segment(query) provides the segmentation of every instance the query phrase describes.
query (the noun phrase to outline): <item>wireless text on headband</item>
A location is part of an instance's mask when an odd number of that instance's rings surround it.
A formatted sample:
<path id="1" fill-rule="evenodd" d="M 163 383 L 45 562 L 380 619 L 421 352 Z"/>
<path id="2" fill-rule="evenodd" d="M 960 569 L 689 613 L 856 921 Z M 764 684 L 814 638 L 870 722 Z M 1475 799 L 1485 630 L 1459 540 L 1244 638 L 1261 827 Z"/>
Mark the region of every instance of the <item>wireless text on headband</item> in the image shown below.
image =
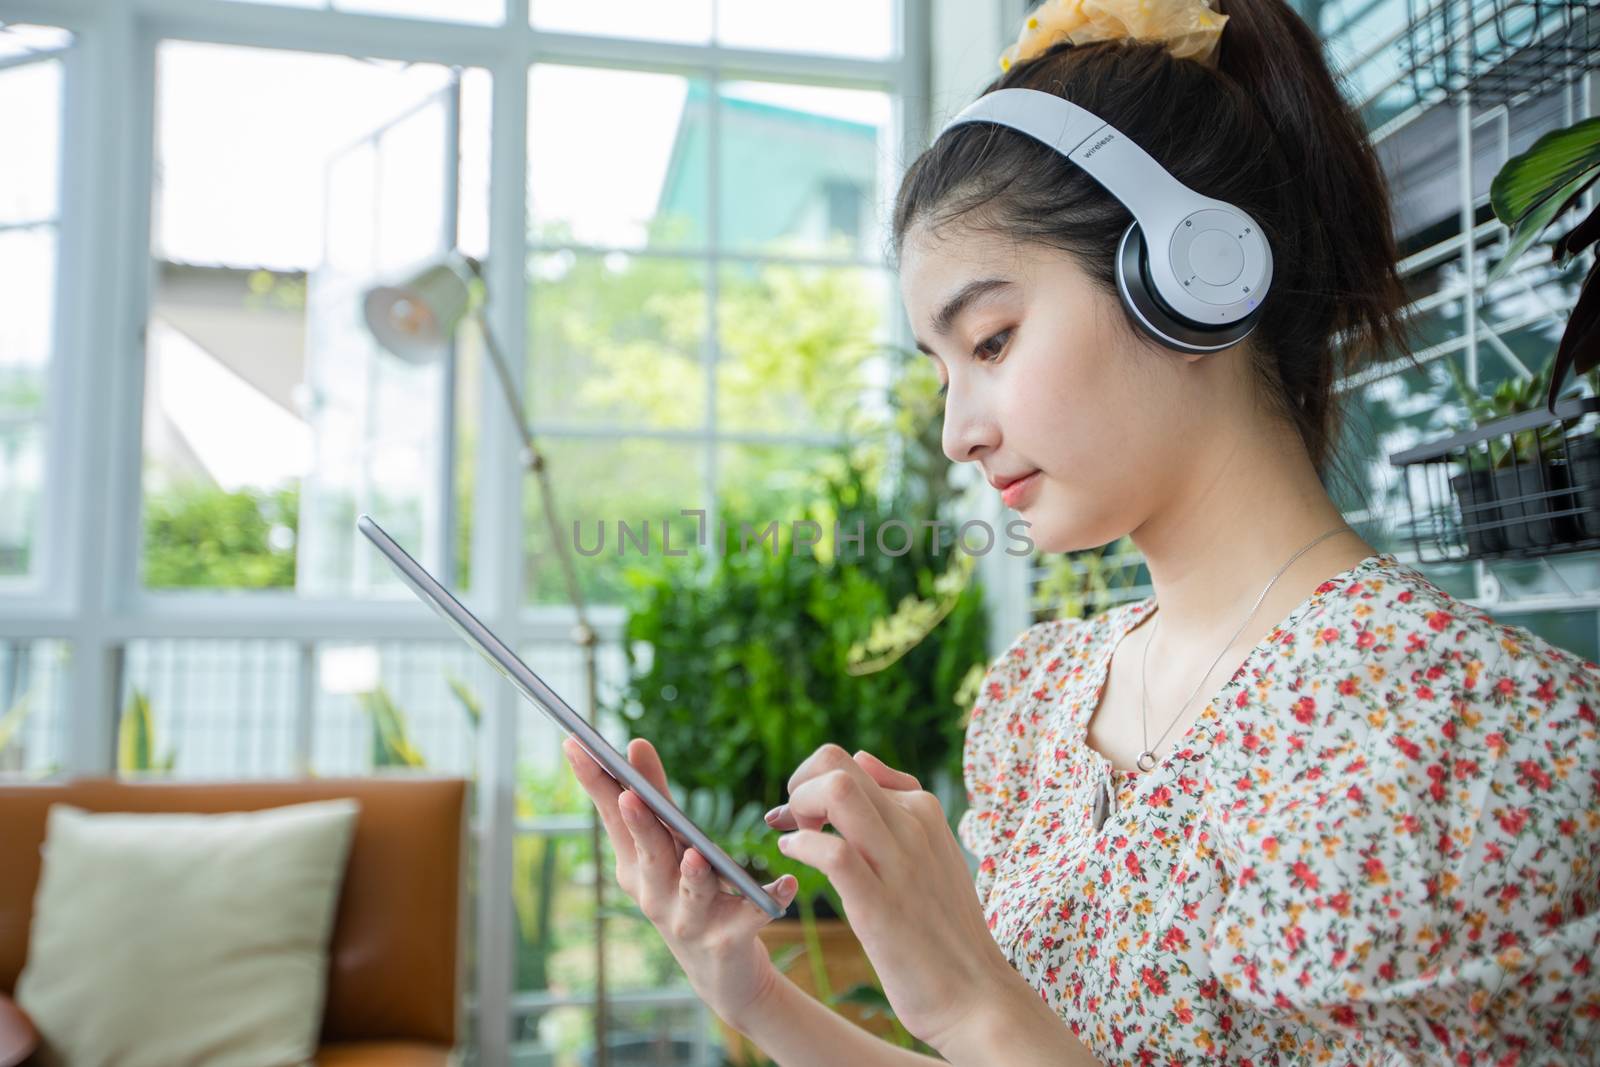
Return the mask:
<path id="1" fill-rule="evenodd" d="M 1211 353 L 1239 342 L 1255 328 L 1272 276 L 1272 252 L 1256 221 L 1231 203 L 1203 196 L 1177 180 L 1138 145 L 1098 116 L 1056 95 L 1031 89 L 1007 88 L 985 94 L 950 120 L 944 130 L 969 122 L 991 122 L 1017 130 L 1060 152 L 1090 175 L 1128 208 L 1135 218 L 1121 238 L 1115 260 L 1119 294 L 1140 327 L 1158 342 L 1182 352 Z"/>

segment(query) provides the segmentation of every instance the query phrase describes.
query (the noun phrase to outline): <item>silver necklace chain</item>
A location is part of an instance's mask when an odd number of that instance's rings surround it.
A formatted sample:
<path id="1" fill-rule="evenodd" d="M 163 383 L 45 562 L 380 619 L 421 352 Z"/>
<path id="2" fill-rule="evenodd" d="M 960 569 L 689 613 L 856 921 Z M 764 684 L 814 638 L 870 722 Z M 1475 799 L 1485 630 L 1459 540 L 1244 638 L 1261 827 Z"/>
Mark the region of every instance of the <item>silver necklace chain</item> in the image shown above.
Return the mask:
<path id="1" fill-rule="evenodd" d="M 1248 614 L 1207 669 L 1168 727 L 1156 741 L 1157 747 L 1180 719 L 1218 663 L 1256 613 L 1269 591 L 1293 562 L 1315 545 L 1328 538 L 1344 531 L 1356 532 L 1347 524 L 1342 524 L 1317 537 L 1297 551 L 1277 572 L 1266 585 Z M 1148 690 L 1147 669 L 1148 653 L 1160 623 L 1160 616 L 1158 610 L 1150 638 L 1145 645 L 1141 662 L 1141 675 L 1142 733 L 1145 743 L 1136 763 L 1139 769 L 1147 772 L 1155 767 L 1156 759 L 1148 739 Z"/>
<path id="2" fill-rule="evenodd" d="M 1204 674 L 1179 713 L 1157 741 L 1157 746 L 1177 723 L 1211 672 L 1254 615 L 1277 580 L 1300 555 L 1327 538 L 1344 531 L 1355 532 L 1347 523 L 1324 533 L 1300 549 L 1284 564 L 1267 584 L 1246 617 Z M 1141 663 L 1143 736 L 1146 742 L 1143 750 L 1138 757 L 1137 764 L 1142 771 L 1150 771 L 1157 763 L 1148 741 L 1148 690 L 1146 669 L 1149 649 L 1156 631 L 1153 627 L 1150 641 L 1146 643 Z M 1096 792 L 1091 818 L 1096 832 L 1101 829 L 1109 813 L 1115 792 L 1102 780 Z M 1160 624 L 1158 611 L 1155 628 Z"/>

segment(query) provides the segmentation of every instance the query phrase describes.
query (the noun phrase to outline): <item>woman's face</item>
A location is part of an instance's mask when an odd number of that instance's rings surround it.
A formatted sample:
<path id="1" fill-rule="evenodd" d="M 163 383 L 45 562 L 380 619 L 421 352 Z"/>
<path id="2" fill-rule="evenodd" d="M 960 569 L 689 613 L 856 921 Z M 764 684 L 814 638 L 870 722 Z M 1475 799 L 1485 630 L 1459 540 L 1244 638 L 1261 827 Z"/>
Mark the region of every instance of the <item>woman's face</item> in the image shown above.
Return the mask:
<path id="1" fill-rule="evenodd" d="M 947 389 L 942 448 L 952 461 L 977 463 L 990 484 L 1033 474 L 1002 500 L 1029 523 L 1029 538 L 1045 553 L 1099 547 L 1139 528 L 1179 484 L 1205 440 L 1204 426 L 1217 426 L 1212 396 L 1219 374 L 1193 372 L 1193 357 L 1157 348 L 1135 335 L 1115 297 L 1098 288 L 1065 252 L 967 229 L 950 230 L 938 238 L 919 225 L 908 234 L 901 251 L 900 290 L 919 348 L 931 356 Z"/>

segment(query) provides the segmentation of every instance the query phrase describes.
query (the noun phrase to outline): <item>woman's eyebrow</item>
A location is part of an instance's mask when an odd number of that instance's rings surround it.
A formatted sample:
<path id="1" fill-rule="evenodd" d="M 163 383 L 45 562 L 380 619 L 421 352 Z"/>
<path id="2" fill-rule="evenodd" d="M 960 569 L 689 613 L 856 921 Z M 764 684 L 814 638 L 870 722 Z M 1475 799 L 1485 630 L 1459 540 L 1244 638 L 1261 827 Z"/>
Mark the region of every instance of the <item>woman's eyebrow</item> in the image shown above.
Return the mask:
<path id="1" fill-rule="evenodd" d="M 966 308 L 979 299 L 990 294 L 1014 286 L 1012 280 L 994 277 L 974 280 L 961 287 L 954 295 L 949 298 L 931 320 L 934 332 L 941 337 L 949 335 L 955 322 Z M 918 350 L 929 355 L 933 354 L 920 339 L 916 341 Z"/>

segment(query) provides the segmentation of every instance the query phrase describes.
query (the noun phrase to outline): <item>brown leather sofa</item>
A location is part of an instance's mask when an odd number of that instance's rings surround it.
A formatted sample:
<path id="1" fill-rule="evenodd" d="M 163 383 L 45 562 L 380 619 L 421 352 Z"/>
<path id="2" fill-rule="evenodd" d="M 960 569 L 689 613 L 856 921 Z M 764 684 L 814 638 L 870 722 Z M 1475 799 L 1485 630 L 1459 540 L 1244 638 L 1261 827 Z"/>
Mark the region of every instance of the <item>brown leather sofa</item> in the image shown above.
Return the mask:
<path id="1" fill-rule="evenodd" d="M 94 811 L 203 813 L 250 810 L 338 797 L 352 797 L 361 805 L 332 933 L 324 1018 L 317 1062 L 328 1067 L 444 1067 L 454 1061 L 460 1021 L 466 784 L 460 779 L 407 777 L 211 783 L 128 783 L 102 779 L 0 785 L 0 1067 L 26 1063 L 37 1038 L 30 1023 L 11 998 L 26 959 L 31 910 L 40 870 L 47 809 L 58 801 Z"/>

